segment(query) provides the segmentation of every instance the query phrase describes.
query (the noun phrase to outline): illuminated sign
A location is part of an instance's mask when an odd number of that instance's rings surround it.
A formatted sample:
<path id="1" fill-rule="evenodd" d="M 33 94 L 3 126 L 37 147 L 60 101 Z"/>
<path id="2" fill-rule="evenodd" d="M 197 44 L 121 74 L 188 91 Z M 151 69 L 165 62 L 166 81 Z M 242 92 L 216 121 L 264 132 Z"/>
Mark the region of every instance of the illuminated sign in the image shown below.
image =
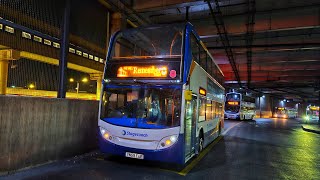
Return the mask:
<path id="1" fill-rule="evenodd" d="M 319 111 L 319 107 L 313 106 L 312 107 L 311 105 L 310 110 L 316 111 Z"/>
<path id="2" fill-rule="evenodd" d="M 286 108 L 280 107 L 276 109 L 280 110 L 284 110 Z"/>
<path id="3" fill-rule="evenodd" d="M 206 90 L 204 88 L 200 88 L 199 90 L 199 94 L 204 95 L 206 95 Z"/>
<path id="4" fill-rule="evenodd" d="M 228 101 L 228 104 L 231 105 L 239 105 L 239 102 L 233 101 Z"/>
<path id="5" fill-rule="evenodd" d="M 175 78 L 176 76 L 176 71 L 175 70 L 171 70 L 169 74 L 169 75 L 171 78 Z"/>
<path id="6" fill-rule="evenodd" d="M 167 77 L 168 75 L 168 67 L 166 66 L 120 66 L 118 69 L 117 73 L 117 77 Z"/>

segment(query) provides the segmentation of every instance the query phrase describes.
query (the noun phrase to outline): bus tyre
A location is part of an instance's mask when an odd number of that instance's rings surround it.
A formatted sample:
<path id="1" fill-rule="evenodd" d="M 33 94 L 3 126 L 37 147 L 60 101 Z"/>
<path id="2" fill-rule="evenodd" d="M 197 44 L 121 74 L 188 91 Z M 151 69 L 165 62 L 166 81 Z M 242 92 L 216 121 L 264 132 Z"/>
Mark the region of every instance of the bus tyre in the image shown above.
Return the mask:
<path id="1" fill-rule="evenodd" d="M 218 136 L 222 135 L 221 134 L 221 123 L 220 121 L 219 125 L 218 129 L 219 127 L 218 132 Z"/>

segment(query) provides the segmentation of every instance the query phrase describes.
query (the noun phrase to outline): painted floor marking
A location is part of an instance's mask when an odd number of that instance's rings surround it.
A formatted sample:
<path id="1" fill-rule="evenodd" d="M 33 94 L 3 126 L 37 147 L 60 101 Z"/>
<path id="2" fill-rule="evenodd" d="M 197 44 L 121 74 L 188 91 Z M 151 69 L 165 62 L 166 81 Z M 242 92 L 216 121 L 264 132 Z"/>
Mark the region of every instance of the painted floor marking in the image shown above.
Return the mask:
<path id="1" fill-rule="evenodd" d="M 244 122 L 242 121 L 243 122 L 239 122 L 235 124 L 230 127 L 225 131 L 222 133 L 223 136 L 227 134 L 228 132 L 229 131 L 236 126 Z"/>

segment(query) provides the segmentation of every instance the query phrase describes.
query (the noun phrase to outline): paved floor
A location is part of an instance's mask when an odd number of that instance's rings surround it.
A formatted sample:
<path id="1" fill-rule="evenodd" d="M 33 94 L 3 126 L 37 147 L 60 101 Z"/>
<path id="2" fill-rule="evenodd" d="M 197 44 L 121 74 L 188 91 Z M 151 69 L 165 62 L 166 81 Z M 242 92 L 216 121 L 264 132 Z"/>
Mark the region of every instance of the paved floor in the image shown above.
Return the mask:
<path id="1" fill-rule="evenodd" d="M 104 160 L 99 153 L 93 153 L 67 160 L 57 162 L 26 170 L 1 178 L 6 179 L 96 179 L 116 180 L 121 179 L 129 180 L 140 179 L 148 180 L 154 179 L 249 179 L 320 179 L 320 135 L 303 131 L 299 122 L 295 120 L 277 119 L 257 119 L 254 121 L 247 121 L 243 122 L 235 121 L 226 121 L 226 134 L 219 141 L 215 143 L 206 155 L 197 163 L 193 163 L 195 166 L 184 176 L 180 175 L 176 169 L 172 169 L 157 165 L 144 162 L 130 161 L 126 159 L 110 159 Z"/>

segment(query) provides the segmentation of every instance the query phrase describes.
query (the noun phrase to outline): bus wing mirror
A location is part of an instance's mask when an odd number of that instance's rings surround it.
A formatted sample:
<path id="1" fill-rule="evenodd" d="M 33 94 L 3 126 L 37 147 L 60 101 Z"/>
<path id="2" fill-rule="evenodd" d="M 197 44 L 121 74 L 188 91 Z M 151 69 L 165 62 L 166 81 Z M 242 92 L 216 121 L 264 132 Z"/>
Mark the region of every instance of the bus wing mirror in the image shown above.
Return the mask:
<path id="1" fill-rule="evenodd" d="M 190 101 L 192 100 L 192 91 L 190 90 L 186 90 L 185 93 L 185 100 Z"/>

